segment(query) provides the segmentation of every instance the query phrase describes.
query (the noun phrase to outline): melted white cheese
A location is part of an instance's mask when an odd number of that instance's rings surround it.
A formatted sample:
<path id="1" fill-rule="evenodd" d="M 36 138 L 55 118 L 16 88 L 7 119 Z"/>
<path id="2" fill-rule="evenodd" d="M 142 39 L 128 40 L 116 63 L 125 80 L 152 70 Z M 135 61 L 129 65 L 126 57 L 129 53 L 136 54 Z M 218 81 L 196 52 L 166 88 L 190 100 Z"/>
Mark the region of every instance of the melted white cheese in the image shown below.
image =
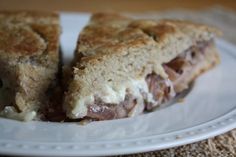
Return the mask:
<path id="1" fill-rule="evenodd" d="M 121 86 L 117 86 L 106 84 L 101 90 L 97 91 L 95 91 L 93 95 L 88 96 L 81 98 L 81 97 L 76 101 L 74 105 L 74 109 L 72 110 L 72 114 L 71 116 L 75 118 L 81 118 L 87 115 L 87 105 L 95 103 L 94 102 L 94 96 L 99 97 L 103 102 L 107 103 L 118 104 L 123 101 L 124 101 L 126 94 L 126 92 L 127 88 L 137 100 L 137 103 L 133 110 L 130 112 L 129 116 L 133 116 L 142 113 L 144 108 L 142 92 L 146 93 L 147 94 L 147 98 L 149 102 L 156 103 L 151 93 L 149 93 L 148 87 L 146 82 L 145 79 L 135 80 L 133 79 L 126 82 L 126 83 Z"/>
<path id="2" fill-rule="evenodd" d="M 72 109 L 72 113 L 71 116 L 75 118 L 81 118 L 87 115 L 87 106 L 84 104 L 92 104 L 94 101 L 94 96 L 92 95 L 88 96 L 87 96 L 82 99 L 80 98 L 79 97 L 75 103 L 75 106 L 73 110 Z"/>
<path id="3" fill-rule="evenodd" d="M 104 91 L 102 92 L 96 93 L 97 96 L 103 100 L 103 102 L 108 103 L 115 103 L 123 101 L 125 98 L 126 92 L 126 88 L 123 86 L 117 87 L 119 86 L 109 86 L 107 83 L 104 87 Z"/>
<path id="4" fill-rule="evenodd" d="M 36 116 L 36 112 L 34 111 L 27 111 L 19 113 L 17 112 L 13 106 L 6 106 L 3 111 L 0 112 L 0 116 L 7 117 L 13 119 L 26 121 L 30 121 L 34 119 Z"/>

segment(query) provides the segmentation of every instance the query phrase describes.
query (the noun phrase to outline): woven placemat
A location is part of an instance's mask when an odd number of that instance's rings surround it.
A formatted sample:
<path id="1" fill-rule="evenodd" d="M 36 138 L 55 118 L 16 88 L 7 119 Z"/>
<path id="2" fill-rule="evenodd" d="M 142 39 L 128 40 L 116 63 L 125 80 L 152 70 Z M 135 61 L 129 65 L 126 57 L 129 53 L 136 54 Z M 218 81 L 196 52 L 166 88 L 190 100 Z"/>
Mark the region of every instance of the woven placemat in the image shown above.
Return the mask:
<path id="1" fill-rule="evenodd" d="M 147 157 L 151 156 L 160 157 L 236 157 L 236 128 L 234 130 L 219 136 L 199 142 L 178 147 L 164 150 L 145 153 L 136 154 L 121 156 L 124 157 Z M 236 12 L 217 6 L 218 7 L 213 7 L 205 10 L 199 11 L 180 10 L 176 10 L 161 12 L 153 12 L 134 14 L 128 14 L 131 16 L 141 18 L 150 18 L 155 19 L 168 18 L 185 19 L 198 22 L 200 23 L 204 23 L 215 26 L 221 29 L 224 34 L 223 38 L 232 43 L 236 44 Z"/>

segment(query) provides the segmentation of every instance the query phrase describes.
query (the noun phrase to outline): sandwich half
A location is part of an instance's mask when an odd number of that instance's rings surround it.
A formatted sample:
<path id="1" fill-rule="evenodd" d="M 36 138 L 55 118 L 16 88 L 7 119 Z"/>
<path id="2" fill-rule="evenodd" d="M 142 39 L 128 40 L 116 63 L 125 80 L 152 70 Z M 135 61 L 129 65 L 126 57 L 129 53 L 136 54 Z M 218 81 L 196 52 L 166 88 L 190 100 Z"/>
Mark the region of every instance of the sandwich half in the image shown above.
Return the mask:
<path id="1" fill-rule="evenodd" d="M 59 21 L 59 17 L 57 13 L 51 13 L 27 11 L 0 11 L 0 104 L 1 116 L 22 120 L 38 119 L 39 115 L 38 113 L 42 106 L 43 106 L 47 103 L 49 95 L 48 91 L 53 87 L 56 81 L 56 76 L 58 71 L 59 57 L 59 36 L 60 32 Z"/>
<path id="2" fill-rule="evenodd" d="M 71 75 L 68 88 L 65 94 L 64 104 L 64 108 L 68 117 L 72 119 L 83 119 L 104 120 L 121 118 L 134 116 L 142 113 L 146 110 L 150 110 L 172 99 L 179 93 L 188 88 L 190 84 L 197 76 L 213 67 L 220 62 L 214 42 L 215 36 L 220 35 L 220 31 L 212 27 L 185 21 L 173 20 L 161 20 L 157 21 L 151 20 L 135 20 L 118 14 L 110 13 L 97 13 L 92 16 L 88 25 L 82 31 L 79 36 L 75 53 L 75 58 L 71 67 Z"/>

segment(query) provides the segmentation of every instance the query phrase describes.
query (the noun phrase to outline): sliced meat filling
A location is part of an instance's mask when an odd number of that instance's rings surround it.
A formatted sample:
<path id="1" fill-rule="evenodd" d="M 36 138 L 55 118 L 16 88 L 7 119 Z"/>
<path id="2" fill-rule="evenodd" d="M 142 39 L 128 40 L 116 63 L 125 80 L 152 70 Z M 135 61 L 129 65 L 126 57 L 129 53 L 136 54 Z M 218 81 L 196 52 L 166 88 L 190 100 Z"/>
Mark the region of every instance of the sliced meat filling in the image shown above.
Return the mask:
<path id="1" fill-rule="evenodd" d="M 149 91 L 157 101 L 157 103 L 152 103 L 145 101 L 146 110 L 151 110 L 155 107 L 160 105 L 168 101 L 172 98 L 177 94 L 188 88 L 191 80 L 192 80 L 192 74 L 194 74 L 199 65 L 201 65 L 204 60 L 205 52 L 206 48 L 212 44 L 213 44 L 213 41 L 209 41 L 207 42 L 200 42 L 190 48 L 178 56 L 176 58 L 165 64 L 163 64 L 164 69 L 167 74 L 169 79 L 165 80 L 159 76 L 155 74 L 150 74 L 146 77 L 146 81 L 148 85 L 149 89 Z M 174 89 L 171 88 L 173 87 Z"/>
<path id="2" fill-rule="evenodd" d="M 143 95 L 145 107 L 146 110 L 149 111 L 153 109 L 154 107 L 159 105 L 165 102 L 166 102 L 172 98 L 176 95 L 175 91 L 174 91 L 172 82 L 168 79 L 164 79 L 160 76 L 154 73 L 147 75 L 145 80 L 148 86 L 149 91 L 152 95 L 155 102 L 151 102 L 147 101 L 146 93 L 144 94 Z"/>
<path id="3" fill-rule="evenodd" d="M 97 98 L 95 99 L 95 103 L 88 106 L 88 112 L 87 117 L 90 118 L 98 120 L 102 120 L 115 119 L 127 117 L 130 112 L 135 106 L 137 103 L 137 101 L 135 97 L 131 94 L 127 93 L 124 101 L 117 105 L 118 104 L 112 104 L 104 103 L 101 99 Z"/>
<path id="4" fill-rule="evenodd" d="M 149 111 L 158 106 L 168 101 L 179 93 L 183 91 L 184 89 L 188 88 L 190 81 L 189 76 L 193 73 L 195 68 L 204 60 L 204 54 L 206 47 L 210 45 L 212 41 L 208 42 L 201 42 L 196 45 L 191 47 L 171 61 L 163 65 L 164 68 L 169 77 L 168 79 L 164 79 L 160 76 L 154 73 L 148 74 L 145 79 L 150 93 L 146 93 L 142 91 L 140 91 L 143 98 L 144 110 Z M 121 118 L 128 117 L 130 112 L 138 105 L 137 100 L 131 93 L 127 91 L 124 101 L 117 104 L 112 104 L 104 103 L 100 98 L 95 98 L 95 103 L 88 105 L 88 113 L 86 118 L 98 120 L 103 120 L 116 119 Z M 147 95 L 152 95 L 153 100 L 151 103 Z"/>
<path id="5" fill-rule="evenodd" d="M 213 43 L 213 41 L 208 41 L 210 42 L 200 42 L 195 46 L 190 47 L 190 48 L 183 53 L 181 54 L 170 62 L 168 63 L 163 65 L 164 68 L 169 77 L 169 78 L 173 83 L 175 92 L 178 93 L 188 88 L 189 84 L 190 83 L 192 74 L 194 74 L 196 69 L 200 65 L 204 62 L 205 50 L 207 47 Z"/>

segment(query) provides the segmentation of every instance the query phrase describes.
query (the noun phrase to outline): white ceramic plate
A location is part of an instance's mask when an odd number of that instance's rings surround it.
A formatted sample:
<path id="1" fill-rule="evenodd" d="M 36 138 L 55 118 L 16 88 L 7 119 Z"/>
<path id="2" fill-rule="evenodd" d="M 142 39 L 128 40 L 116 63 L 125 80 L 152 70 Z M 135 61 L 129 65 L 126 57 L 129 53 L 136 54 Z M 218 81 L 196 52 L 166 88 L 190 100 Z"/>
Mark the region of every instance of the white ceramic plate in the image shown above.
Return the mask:
<path id="1" fill-rule="evenodd" d="M 222 40 L 218 40 L 217 45 L 220 51 L 222 63 L 216 68 L 198 78 L 189 94 L 186 97 L 184 103 L 177 103 L 168 107 L 147 114 L 141 115 L 137 117 L 117 120 L 98 122 L 94 122 L 84 126 L 73 123 L 28 122 L 28 123 L 5 119 L 0 119 L 0 153 L 12 155 L 30 155 L 47 156 L 51 155 L 58 156 L 83 156 L 106 155 L 124 154 L 142 152 L 163 149 L 190 143 L 205 139 L 228 131 L 236 127 L 236 47 Z M 78 33 L 81 29 L 88 21 L 89 15 L 85 14 L 62 14 L 62 24 L 63 32 L 61 41 L 65 59 L 71 58 L 77 38 Z"/>

